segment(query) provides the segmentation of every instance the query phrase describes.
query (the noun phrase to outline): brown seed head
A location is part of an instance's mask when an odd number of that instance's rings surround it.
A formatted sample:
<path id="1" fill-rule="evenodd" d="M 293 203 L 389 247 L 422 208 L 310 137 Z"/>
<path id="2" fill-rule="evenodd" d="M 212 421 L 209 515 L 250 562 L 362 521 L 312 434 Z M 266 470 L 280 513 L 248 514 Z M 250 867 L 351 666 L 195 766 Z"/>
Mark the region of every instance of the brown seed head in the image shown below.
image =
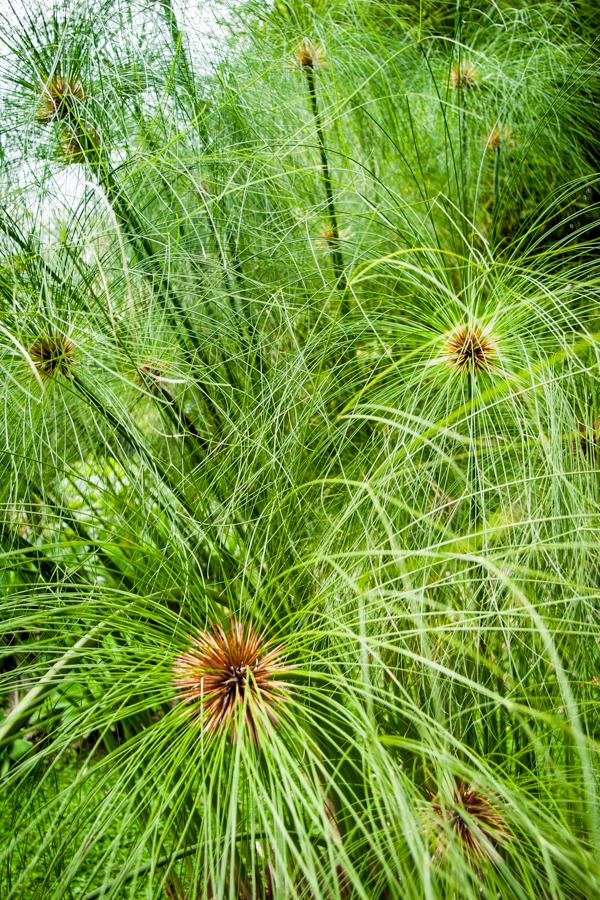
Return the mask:
<path id="1" fill-rule="evenodd" d="M 62 138 L 60 146 L 62 154 L 69 163 L 81 163 L 85 161 L 85 149 L 77 135 L 70 135 Z"/>
<path id="2" fill-rule="evenodd" d="M 469 62 L 463 62 L 459 64 L 455 63 L 452 68 L 450 75 L 450 84 L 453 89 L 471 89 L 477 86 L 479 79 L 479 73 L 473 64 Z"/>
<path id="3" fill-rule="evenodd" d="M 326 60 L 324 48 L 318 43 L 305 38 L 300 43 L 296 48 L 294 52 L 294 59 L 299 66 L 305 69 L 312 69 L 314 70 L 322 68 L 326 65 Z"/>
<path id="4" fill-rule="evenodd" d="M 453 368 L 460 373 L 490 371 L 497 355 L 496 341 L 485 329 L 474 323 L 465 325 L 459 325 L 447 338 L 442 357 Z"/>
<path id="5" fill-rule="evenodd" d="M 67 338 L 61 335 L 48 335 L 38 339 L 29 347 L 29 354 L 36 368 L 41 375 L 49 379 L 58 374 L 67 377 L 72 374 L 72 368 L 75 363 L 75 351 L 72 342 Z"/>
<path id="6" fill-rule="evenodd" d="M 334 247 L 339 241 L 343 241 L 348 239 L 350 233 L 348 229 L 335 229 L 329 224 L 325 224 L 318 230 L 317 237 L 317 242 L 319 246 L 326 249 Z"/>
<path id="7" fill-rule="evenodd" d="M 99 137 L 93 130 L 82 127 L 74 129 L 69 128 L 62 136 L 60 144 L 62 154 L 69 163 L 81 163 L 98 159 L 99 148 L 100 144 Z"/>
<path id="8" fill-rule="evenodd" d="M 176 658 L 174 665 L 174 683 L 180 698 L 185 702 L 193 704 L 193 715 L 208 736 L 231 730 L 234 741 L 242 721 L 252 740 L 258 743 L 263 729 L 278 722 L 276 708 L 289 697 L 287 686 L 279 679 L 289 671 L 281 645 L 274 646 L 265 639 L 265 632 L 258 633 L 251 625 L 234 620 L 227 631 L 220 626 L 201 633 L 199 637 L 191 637 L 192 644 L 189 650 Z"/>
<path id="9" fill-rule="evenodd" d="M 328 246 L 332 242 L 337 239 L 337 235 L 334 229 L 330 225 L 326 225 L 319 229 L 318 235 L 318 239 L 322 246 Z"/>
<path id="10" fill-rule="evenodd" d="M 54 75 L 46 84 L 42 93 L 40 105 L 36 114 L 36 120 L 41 124 L 46 125 L 58 120 L 63 120 L 73 115 L 75 108 L 84 98 L 84 91 L 80 82 L 76 78 Z"/>
<path id="11" fill-rule="evenodd" d="M 447 831 L 451 829 L 470 862 L 475 863 L 487 860 L 495 862 L 500 858 L 496 849 L 511 839 L 507 829 L 505 818 L 491 799 L 475 788 L 463 782 L 457 782 L 454 787 L 451 802 L 443 802 L 439 795 L 432 800 L 435 827 L 438 833 L 435 857 L 442 858 L 447 854 L 449 841 Z"/>
<path id="12" fill-rule="evenodd" d="M 487 146 L 488 150 L 493 151 L 497 150 L 501 146 L 512 146 L 512 135 L 511 130 L 508 125 L 501 126 L 495 125 L 488 137 L 487 142 Z"/>

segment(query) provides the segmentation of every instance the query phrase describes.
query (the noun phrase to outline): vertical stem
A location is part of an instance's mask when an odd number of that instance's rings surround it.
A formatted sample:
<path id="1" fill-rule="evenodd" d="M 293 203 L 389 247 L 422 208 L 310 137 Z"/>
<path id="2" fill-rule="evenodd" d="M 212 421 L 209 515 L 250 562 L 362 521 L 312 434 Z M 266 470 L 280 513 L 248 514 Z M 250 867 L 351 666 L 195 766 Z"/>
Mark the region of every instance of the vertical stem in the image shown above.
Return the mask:
<path id="1" fill-rule="evenodd" d="M 475 530 L 480 524 L 479 506 L 478 499 L 475 492 L 478 487 L 478 481 L 476 469 L 476 463 L 472 449 L 474 442 L 471 428 L 470 442 L 471 446 L 469 450 L 468 461 L 468 470 L 469 476 L 468 483 L 471 494 L 469 512 L 469 527 Z M 473 409 L 474 389 L 474 381 L 475 377 L 474 373 L 469 371 L 467 375 L 467 399 L 470 411 Z"/>
<path id="2" fill-rule="evenodd" d="M 186 356 L 193 366 L 196 356 L 205 361 L 200 349 L 198 334 L 188 314 L 176 293 L 167 280 L 163 285 L 164 275 L 156 260 L 156 254 L 148 237 L 145 236 L 143 226 L 136 213 L 123 195 L 119 185 L 106 161 L 96 147 L 96 156 L 86 158 L 98 180 L 114 213 L 119 226 L 139 258 L 145 260 L 151 267 L 150 273 L 144 272 L 154 293 L 165 298 L 168 302 L 167 313 L 174 330 L 177 335 L 182 325 L 184 338 L 183 345 Z M 221 418 L 217 404 L 213 401 L 209 388 L 198 377 L 195 381 L 207 405 L 214 424 L 218 427 L 221 422 Z"/>
<path id="3" fill-rule="evenodd" d="M 501 678 L 486 668 L 492 656 L 496 633 L 493 629 L 494 621 L 491 616 L 491 606 L 486 601 L 485 587 L 489 580 L 489 574 L 484 565 L 477 563 L 473 572 L 474 581 L 472 595 L 476 609 L 485 613 L 484 626 L 478 637 L 476 665 L 477 665 L 476 680 L 501 696 L 504 686 Z M 483 489 L 477 465 L 476 451 L 472 448 L 477 446 L 474 424 L 470 426 L 470 445 L 468 457 L 468 485 L 470 493 L 469 510 L 469 532 L 473 534 L 482 531 L 480 553 L 484 553 L 483 536 L 484 510 Z M 502 756 L 501 742 L 502 738 L 503 709 L 497 708 L 494 713 L 489 715 L 484 721 L 481 728 L 481 740 L 479 750 L 493 760 L 501 761 Z M 476 376 L 474 372 L 468 372 L 467 399 L 472 414 L 475 393 Z M 474 727 L 470 727 L 467 733 L 474 746 L 477 739 L 477 735 Z"/>
<path id="4" fill-rule="evenodd" d="M 201 450 L 205 453 L 209 451 L 209 441 L 199 432 L 194 423 L 188 415 L 183 409 L 178 401 L 165 386 L 161 384 L 159 379 L 149 376 L 146 380 L 150 391 L 153 396 L 160 397 L 165 403 L 163 407 L 170 416 L 176 427 L 184 429 L 186 435 L 193 438 Z"/>
<path id="5" fill-rule="evenodd" d="M 475 381 L 475 374 L 467 369 L 465 390 L 469 414 L 469 445 L 467 461 L 467 489 L 469 493 L 468 506 L 468 534 L 475 534 L 480 523 L 479 504 L 476 494 L 478 483 L 474 445 L 473 422 L 472 416 Z M 472 585 L 472 601 L 475 608 L 480 610 L 480 604 L 482 581 L 476 581 L 484 577 L 482 566 L 476 565 L 471 573 Z M 477 637 L 475 664 L 476 668 L 475 678 L 480 679 L 481 657 L 486 655 L 488 651 L 487 637 L 484 632 L 480 632 Z M 478 731 L 471 712 L 464 733 L 466 746 L 477 748 Z M 488 749 L 482 736 L 482 749 L 485 753 Z"/>
<path id="6" fill-rule="evenodd" d="M 494 152 L 493 196 L 492 219 L 491 242 L 492 250 L 495 248 L 498 223 L 499 184 L 500 172 L 500 158 L 501 148 L 499 140 Z"/>
<path id="7" fill-rule="evenodd" d="M 315 72 L 313 65 L 304 65 L 304 70 L 306 74 L 308 90 L 318 143 L 320 156 L 321 168 L 325 189 L 327 213 L 332 236 L 332 261 L 337 284 L 342 292 L 341 313 L 343 317 L 348 311 L 348 301 L 346 295 L 346 281 L 344 269 L 343 258 L 339 244 L 339 232 L 329 164 L 328 161 L 317 95 Z"/>
<path id="8" fill-rule="evenodd" d="M 256 362 L 260 372 L 265 372 L 266 362 L 259 348 L 256 334 L 252 324 L 240 309 L 234 294 L 234 286 L 230 283 L 229 272 L 229 261 L 220 241 L 212 215 L 207 214 L 208 225 L 222 266 L 224 291 L 236 319 L 240 324 L 250 345 L 256 356 Z M 160 0 L 168 26 L 172 44 L 192 102 L 196 104 L 196 97 L 194 73 L 184 42 L 182 32 L 177 22 L 172 0 Z M 227 247 L 235 282 L 240 289 L 243 285 L 242 269 L 233 237 L 229 235 L 227 241 Z M 198 129 L 206 147 L 208 141 L 208 135 L 201 117 L 198 117 Z M 217 205 L 227 219 L 227 212 L 222 201 Z M 228 376 L 234 384 L 229 367 L 226 366 Z"/>
<path id="9" fill-rule="evenodd" d="M 194 90 L 194 77 L 183 42 L 183 35 L 181 30 L 178 25 L 176 16 L 173 7 L 172 0 L 159 0 L 165 15 L 173 46 L 177 55 L 177 62 L 181 68 L 186 84 L 187 89 L 193 96 Z"/>
<path id="10" fill-rule="evenodd" d="M 459 89 L 460 98 L 459 119 L 460 171 L 460 178 L 461 182 L 460 189 L 465 241 L 468 245 L 470 238 L 469 231 L 469 213 L 468 190 L 467 165 L 468 143 L 468 133 L 466 112 L 467 100 L 466 94 L 467 90 L 464 86 Z"/>
<path id="11" fill-rule="evenodd" d="M 462 217 L 467 245 L 469 241 L 468 226 L 467 177 L 466 167 L 467 163 L 467 133 L 466 110 L 466 94 L 468 89 L 463 81 L 462 70 L 462 0 L 457 0 L 455 16 L 455 30 L 458 47 L 458 82 L 459 104 L 459 143 L 460 191 L 463 217 Z"/>
<path id="12" fill-rule="evenodd" d="M 55 686 L 62 670 L 78 659 L 79 652 L 94 639 L 100 630 L 107 625 L 103 622 L 96 625 L 63 654 L 32 687 L 16 706 L 11 711 L 0 727 L 0 746 L 4 746 L 28 724 L 33 713 L 40 705 Z"/>
<path id="13" fill-rule="evenodd" d="M 463 205 L 463 211 L 466 216 L 467 208 L 466 185 L 466 156 L 467 134 L 465 109 L 466 107 L 466 100 L 465 91 L 461 88 L 460 97 L 460 143 L 461 165 L 461 182 Z"/>

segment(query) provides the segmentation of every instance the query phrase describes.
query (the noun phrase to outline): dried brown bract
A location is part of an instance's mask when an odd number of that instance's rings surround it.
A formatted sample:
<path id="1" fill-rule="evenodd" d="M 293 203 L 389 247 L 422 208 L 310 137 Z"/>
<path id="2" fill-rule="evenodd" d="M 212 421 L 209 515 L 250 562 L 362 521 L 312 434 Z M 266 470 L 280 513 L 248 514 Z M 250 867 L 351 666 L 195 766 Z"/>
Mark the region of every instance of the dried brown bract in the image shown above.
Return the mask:
<path id="1" fill-rule="evenodd" d="M 296 48 L 294 52 L 294 58 L 296 62 L 301 68 L 314 70 L 323 68 L 326 64 L 325 50 L 320 43 L 304 38 Z"/>
<path id="2" fill-rule="evenodd" d="M 75 351 L 72 342 L 63 335 L 48 335 L 39 338 L 28 348 L 29 355 L 40 375 L 48 379 L 52 378 L 56 375 L 68 376 L 72 374 L 72 369 L 75 363 Z"/>
<path id="3" fill-rule="evenodd" d="M 227 631 L 220 625 L 191 638 L 192 644 L 189 650 L 176 658 L 174 666 L 174 681 L 179 697 L 186 702 L 192 704 L 194 717 L 201 725 L 205 733 L 211 737 L 220 732 L 232 731 L 234 741 L 241 726 L 246 730 L 257 744 L 264 728 L 278 723 L 277 707 L 289 697 L 288 687 L 280 680 L 288 671 L 282 645 L 275 646 L 265 638 L 265 631 L 257 632 L 253 626 L 233 620 Z"/>
<path id="4" fill-rule="evenodd" d="M 42 92 L 41 101 L 36 114 L 36 119 L 38 123 L 46 125 L 55 121 L 67 119 L 75 113 L 77 105 L 84 100 L 84 91 L 80 82 L 75 78 L 55 75 L 45 85 Z"/>
<path id="5" fill-rule="evenodd" d="M 498 848 L 505 844 L 510 838 L 505 819 L 493 800 L 474 787 L 463 782 L 457 782 L 454 787 L 451 800 L 447 802 L 438 795 L 433 799 L 431 804 L 434 816 L 434 827 L 437 832 L 435 857 L 442 858 L 446 855 L 449 844 L 448 829 L 452 831 L 470 862 L 476 864 L 488 860 L 495 863 L 499 858 Z"/>
<path id="6" fill-rule="evenodd" d="M 455 63 L 452 67 L 450 75 L 450 84 L 453 89 L 464 89 L 468 90 L 477 86 L 479 82 L 479 73 L 475 66 L 471 63 L 466 61 L 459 64 Z"/>
<path id="7" fill-rule="evenodd" d="M 458 372 L 462 373 L 490 371 L 497 357 L 497 345 L 495 339 L 486 329 L 475 323 L 471 323 L 459 326 L 453 330 L 446 340 L 441 359 Z"/>

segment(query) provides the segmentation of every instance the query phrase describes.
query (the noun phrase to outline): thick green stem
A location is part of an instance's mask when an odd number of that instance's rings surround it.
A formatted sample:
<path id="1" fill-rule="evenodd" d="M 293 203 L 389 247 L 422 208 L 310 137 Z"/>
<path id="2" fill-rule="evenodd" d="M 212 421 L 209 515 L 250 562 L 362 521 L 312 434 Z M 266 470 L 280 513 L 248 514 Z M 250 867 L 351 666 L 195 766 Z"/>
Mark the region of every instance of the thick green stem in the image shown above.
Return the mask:
<path id="1" fill-rule="evenodd" d="M 151 265 L 150 284 L 154 292 L 160 291 L 160 283 L 163 277 L 161 272 L 155 266 L 155 253 L 149 240 L 143 236 L 143 228 L 136 215 L 127 202 L 123 198 L 111 172 L 105 168 L 97 171 L 118 221 L 137 253 Z M 190 319 L 172 288 L 166 283 L 164 294 L 174 312 L 169 317 L 176 331 L 182 323 L 191 351 L 185 352 L 192 364 L 196 354 L 201 360 L 203 356 L 199 353 L 198 336 Z M 221 415 L 208 387 L 201 379 L 196 378 L 195 382 L 201 393 L 216 427 L 219 428 L 222 423 Z"/>
<path id="2" fill-rule="evenodd" d="M 468 136 L 466 113 L 466 89 L 460 89 L 460 108 L 459 117 L 460 139 L 460 166 L 461 188 L 462 218 L 464 226 L 466 243 L 470 241 L 469 229 L 469 210 L 467 170 Z"/>
<path id="3" fill-rule="evenodd" d="M 165 16 L 171 39 L 176 55 L 177 62 L 181 70 L 187 89 L 193 96 L 194 92 L 194 78 L 192 69 L 185 51 L 182 32 L 178 24 L 171 0 L 160 0 Z"/>
<path id="4" fill-rule="evenodd" d="M 493 191 L 492 225 L 491 234 L 491 244 L 492 250 L 495 248 L 498 224 L 499 196 L 500 168 L 501 154 L 500 140 L 495 148 L 494 155 Z"/>
<path id="5" fill-rule="evenodd" d="M 231 266 L 222 245 L 212 216 L 208 213 L 207 220 L 222 267 L 224 289 L 234 315 L 245 331 L 251 347 L 256 356 L 256 360 L 261 373 L 265 370 L 265 360 L 259 349 L 253 329 L 240 309 L 235 297 L 234 289 L 229 277 L 230 268 L 238 287 L 242 286 L 242 268 L 233 238 L 229 236 L 227 242 L 227 248 L 231 262 Z M 195 83 L 193 71 L 184 43 L 182 32 L 179 27 L 173 7 L 172 0 L 160 0 L 167 22 L 171 39 L 177 62 L 181 70 L 191 100 L 196 105 Z M 208 134 L 206 128 L 202 128 L 202 115 L 198 119 L 201 136 L 206 145 L 208 141 Z M 222 204 L 221 201 L 218 205 L 220 210 Z M 226 218 L 226 210 L 221 211 L 225 213 Z"/>
<path id="6" fill-rule="evenodd" d="M 342 292 L 341 312 L 344 316 L 348 311 L 348 302 L 346 294 L 347 286 L 342 253 L 339 244 L 339 230 L 331 176 L 320 113 L 317 93 L 315 72 L 313 66 L 305 65 L 304 70 L 306 74 L 308 90 L 315 127 L 320 156 L 320 160 L 325 190 L 327 213 L 331 232 L 332 252 L 332 261 L 338 287 Z"/>
<path id="7" fill-rule="evenodd" d="M 179 403 L 168 390 L 165 386 L 161 384 L 158 378 L 149 379 L 151 393 L 165 401 L 165 409 L 177 428 L 183 428 L 186 435 L 192 437 L 200 449 L 204 451 L 205 453 L 209 451 L 209 442 L 205 437 L 200 434 L 195 425 Z"/>
<path id="8" fill-rule="evenodd" d="M 11 711 L 0 727 L 0 748 L 10 742 L 19 731 L 26 727 L 34 711 L 38 708 L 45 698 L 55 686 L 61 671 L 78 657 L 81 651 L 98 633 L 107 623 L 99 623 L 80 639 L 57 660 Z"/>

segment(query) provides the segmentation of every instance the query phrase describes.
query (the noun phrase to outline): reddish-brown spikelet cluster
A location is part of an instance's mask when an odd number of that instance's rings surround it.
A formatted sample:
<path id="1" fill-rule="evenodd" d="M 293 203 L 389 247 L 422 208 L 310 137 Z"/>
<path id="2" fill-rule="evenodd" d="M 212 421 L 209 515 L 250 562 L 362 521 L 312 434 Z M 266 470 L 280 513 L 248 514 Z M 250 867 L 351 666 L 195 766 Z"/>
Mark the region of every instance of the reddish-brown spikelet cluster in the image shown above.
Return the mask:
<path id="1" fill-rule="evenodd" d="M 444 349 L 443 358 L 447 363 L 459 372 L 481 372 L 485 370 L 490 370 L 497 355 L 496 343 L 493 337 L 483 328 L 477 324 L 461 325 L 454 330 L 447 339 Z"/>
<path id="2" fill-rule="evenodd" d="M 459 64 L 455 63 L 452 68 L 450 75 L 450 84 L 455 89 L 472 89 L 479 83 L 479 73 L 473 64 L 469 62 L 463 62 Z"/>
<path id="3" fill-rule="evenodd" d="M 439 795 L 433 799 L 434 826 L 438 834 L 435 855 L 439 859 L 446 855 L 449 845 L 448 828 L 454 833 L 467 858 L 473 864 L 487 860 L 495 863 L 499 858 L 498 849 L 511 839 L 507 829 L 505 818 L 492 800 L 474 787 L 463 782 L 457 782 L 454 786 L 451 802 L 443 802 Z"/>
<path id="4" fill-rule="evenodd" d="M 29 354 L 36 368 L 41 375 L 49 379 L 58 374 L 65 376 L 70 375 L 75 361 L 75 351 L 72 342 L 66 337 L 59 335 L 47 335 L 36 340 L 29 348 Z"/>
<path id="5" fill-rule="evenodd" d="M 347 240 L 350 233 L 348 229 L 338 229 L 329 224 L 325 224 L 318 229 L 317 236 L 317 242 L 319 247 L 332 249 L 338 242 Z"/>
<path id="6" fill-rule="evenodd" d="M 86 161 L 95 162 L 99 159 L 100 141 L 99 137 L 93 130 L 80 126 L 76 128 L 71 128 L 62 135 L 60 146 L 62 154 L 69 163 L 82 163 Z"/>
<path id="7" fill-rule="evenodd" d="M 43 89 L 40 104 L 35 118 L 38 122 L 45 125 L 59 120 L 63 120 L 74 114 L 76 105 L 84 100 L 84 91 L 80 82 L 76 78 L 54 75 L 46 84 Z"/>
<path id="8" fill-rule="evenodd" d="M 487 143 L 487 148 L 491 151 L 495 151 L 502 146 L 506 146 L 510 147 L 513 143 L 512 138 L 512 133 L 510 127 L 506 125 L 503 126 L 495 125 L 492 129 L 488 136 Z"/>
<path id="9" fill-rule="evenodd" d="M 294 57 L 297 64 L 301 67 L 307 69 L 319 69 L 324 67 L 326 63 L 325 52 L 323 47 L 318 43 L 305 38 L 300 43 L 296 48 L 294 52 Z"/>
<path id="10" fill-rule="evenodd" d="M 330 246 L 333 242 L 337 240 L 338 236 L 334 228 L 330 225 L 326 225 L 319 229 L 318 238 L 320 245 L 325 247 Z"/>
<path id="11" fill-rule="evenodd" d="M 241 725 L 258 744 L 262 732 L 269 724 L 276 725 L 278 721 L 277 707 L 289 697 L 287 686 L 280 680 L 291 668 L 286 664 L 282 645 L 275 646 L 251 625 L 233 620 L 227 631 L 219 625 L 191 639 L 192 644 L 189 650 L 176 658 L 174 665 L 174 681 L 178 695 L 182 700 L 193 705 L 194 718 L 200 723 L 205 733 L 211 737 L 218 733 L 231 730 L 234 741 Z"/>

